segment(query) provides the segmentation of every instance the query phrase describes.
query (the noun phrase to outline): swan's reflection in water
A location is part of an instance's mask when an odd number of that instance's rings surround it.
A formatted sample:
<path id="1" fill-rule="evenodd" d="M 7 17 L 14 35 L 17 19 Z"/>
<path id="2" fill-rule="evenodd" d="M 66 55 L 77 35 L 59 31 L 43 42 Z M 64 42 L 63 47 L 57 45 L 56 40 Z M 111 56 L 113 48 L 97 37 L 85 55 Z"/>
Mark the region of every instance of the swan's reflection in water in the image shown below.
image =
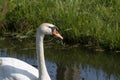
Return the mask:
<path id="1" fill-rule="evenodd" d="M 51 80 L 120 80 L 120 67 L 119 69 L 120 64 L 119 56 L 117 57 L 118 59 L 116 59 L 116 56 L 110 56 L 103 54 L 89 54 L 78 52 L 81 50 L 76 49 L 62 50 L 63 53 L 62 54 L 60 49 L 44 49 L 46 50 L 45 54 L 46 58 L 46 65 L 51 78 L 53 79 Z M 14 49 L 10 49 L 4 48 L 6 49 L 0 49 L 0 56 L 5 56 L 14 57 L 22 60 L 36 67 L 37 67 L 37 61 L 36 56 L 35 49 L 27 49 L 23 50 L 19 49 L 18 50 Z M 112 62 L 109 61 L 112 59 Z M 104 61 L 99 61 L 99 60 L 103 60 Z M 116 63 L 113 63 L 114 62 Z"/>

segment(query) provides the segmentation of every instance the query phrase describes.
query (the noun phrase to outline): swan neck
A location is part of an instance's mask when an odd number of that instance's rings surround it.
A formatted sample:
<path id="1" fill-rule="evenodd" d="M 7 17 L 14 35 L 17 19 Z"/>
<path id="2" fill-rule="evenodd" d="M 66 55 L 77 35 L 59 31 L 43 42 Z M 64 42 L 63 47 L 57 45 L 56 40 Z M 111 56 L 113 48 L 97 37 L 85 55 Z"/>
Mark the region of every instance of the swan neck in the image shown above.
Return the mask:
<path id="1" fill-rule="evenodd" d="M 37 33 L 36 40 L 36 47 L 37 55 L 38 63 L 39 77 L 40 80 L 45 80 L 42 78 L 46 77 L 49 77 L 45 63 L 44 54 L 44 47 L 43 43 L 44 39 L 44 35 L 39 33 Z"/>

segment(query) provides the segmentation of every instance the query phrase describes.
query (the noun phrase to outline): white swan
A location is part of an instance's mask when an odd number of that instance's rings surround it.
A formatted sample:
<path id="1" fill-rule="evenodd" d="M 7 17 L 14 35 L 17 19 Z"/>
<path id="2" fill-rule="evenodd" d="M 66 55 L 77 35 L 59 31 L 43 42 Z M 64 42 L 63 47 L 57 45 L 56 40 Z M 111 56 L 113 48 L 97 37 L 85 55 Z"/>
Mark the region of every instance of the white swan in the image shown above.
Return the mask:
<path id="1" fill-rule="evenodd" d="M 52 35 L 53 34 L 61 39 L 63 39 L 63 37 L 56 31 L 58 30 L 56 26 L 52 24 L 48 23 L 44 23 L 40 25 L 37 30 L 36 37 L 36 48 L 38 63 L 38 69 L 37 69 L 25 62 L 18 59 L 7 57 L 0 57 L 0 80 L 51 80 L 51 79 L 47 71 L 44 58 L 44 49 L 43 45 L 44 35 L 48 34 Z"/>

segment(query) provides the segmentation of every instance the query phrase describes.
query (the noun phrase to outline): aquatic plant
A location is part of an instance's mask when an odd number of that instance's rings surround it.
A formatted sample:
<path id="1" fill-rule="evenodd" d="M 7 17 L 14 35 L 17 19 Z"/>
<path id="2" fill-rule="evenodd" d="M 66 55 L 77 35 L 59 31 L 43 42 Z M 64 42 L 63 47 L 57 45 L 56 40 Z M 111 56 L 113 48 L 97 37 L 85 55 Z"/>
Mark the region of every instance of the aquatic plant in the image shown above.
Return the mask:
<path id="1" fill-rule="evenodd" d="M 101 46 L 104 48 L 110 49 L 114 49 L 116 50 L 120 49 L 120 15 L 120 10 L 119 5 L 120 7 L 120 1 L 118 0 L 90 0 L 92 1 L 86 0 L 39 0 L 6 0 L 4 1 L 0 1 L 0 11 L 0 18 L 5 10 L 5 12 L 2 19 L 1 17 L 0 20 L 0 26 L 2 26 L 0 34 L 1 33 L 6 33 L 14 35 L 17 35 L 17 37 L 23 36 L 22 38 L 34 36 L 36 29 L 39 25 L 40 24 L 44 22 L 50 22 L 59 26 L 61 27 L 59 28 L 64 30 L 60 32 L 64 35 L 64 41 L 70 43 L 79 43 L 91 46 Z M 6 7 L 2 4 L 4 4 L 7 3 L 8 7 Z"/>

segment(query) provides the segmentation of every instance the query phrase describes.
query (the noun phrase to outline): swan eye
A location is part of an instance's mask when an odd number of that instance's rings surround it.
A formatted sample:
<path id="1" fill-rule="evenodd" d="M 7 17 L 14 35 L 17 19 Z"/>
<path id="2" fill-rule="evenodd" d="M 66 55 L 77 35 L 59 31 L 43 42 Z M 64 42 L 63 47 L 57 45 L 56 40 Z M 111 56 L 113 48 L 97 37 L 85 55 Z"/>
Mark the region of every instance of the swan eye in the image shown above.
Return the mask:
<path id="1" fill-rule="evenodd" d="M 58 32 L 58 27 L 54 26 L 55 27 L 48 26 L 52 31 L 53 32 L 55 28 Z"/>
<path id="2" fill-rule="evenodd" d="M 50 28 L 51 28 L 51 26 L 47 26 Z"/>

